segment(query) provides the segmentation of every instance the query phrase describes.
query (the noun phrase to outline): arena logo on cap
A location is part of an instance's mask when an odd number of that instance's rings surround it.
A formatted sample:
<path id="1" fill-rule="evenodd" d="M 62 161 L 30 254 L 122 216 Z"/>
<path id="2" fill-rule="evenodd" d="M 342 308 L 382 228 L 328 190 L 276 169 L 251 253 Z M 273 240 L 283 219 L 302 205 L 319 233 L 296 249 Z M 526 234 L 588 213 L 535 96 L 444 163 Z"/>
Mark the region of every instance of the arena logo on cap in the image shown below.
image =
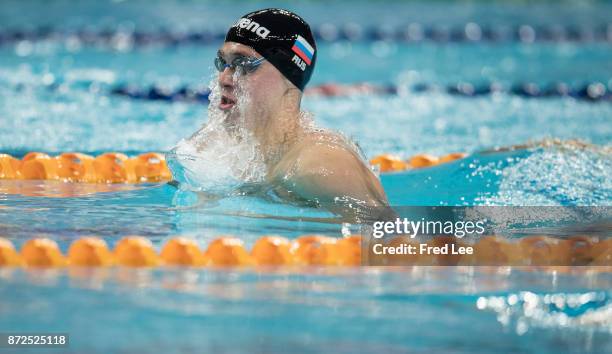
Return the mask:
<path id="1" fill-rule="evenodd" d="M 258 23 L 247 18 L 240 18 L 233 26 L 249 30 L 264 39 L 267 37 L 270 32 L 267 28 L 262 26 Z"/>
<path id="2" fill-rule="evenodd" d="M 292 50 L 302 59 L 307 65 L 311 65 L 312 59 L 316 50 L 302 37 L 299 34 L 293 45 Z M 294 62 L 304 70 L 305 70 L 305 65 L 295 60 L 299 59 L 294 56 Z"/>

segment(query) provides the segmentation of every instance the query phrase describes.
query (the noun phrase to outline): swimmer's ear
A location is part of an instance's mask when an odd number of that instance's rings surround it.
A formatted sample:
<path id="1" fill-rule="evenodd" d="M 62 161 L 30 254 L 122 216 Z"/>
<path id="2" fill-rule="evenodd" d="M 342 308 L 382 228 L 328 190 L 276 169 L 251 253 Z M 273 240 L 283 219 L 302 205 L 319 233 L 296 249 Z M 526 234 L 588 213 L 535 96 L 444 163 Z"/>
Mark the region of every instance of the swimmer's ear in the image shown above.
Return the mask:
<path id="1" fill-rule="evenodd" d="M 285 91 L 283 95 L 287 98 L 294 98 L 301 102 L 301 99 L 303 92 L 293 84 L 290 80 L 283 76 L 283 81 L 285 85 Z"/>
<path id="2" fill-rule="evenodd" d="M 285 77 L 283 75 L 283 79 L 286 86 L 288 90 L 294 89 L 300 92 L 301 92 L 294 84 Z"/>
<path id="3" fill-rule="evenodd" d="M 299 110 L 301 105 L 302 93 L 297 87 L 286 78 L 283 77 L 286 87 L 286 89 L 283 95 L 283 100 L 290 104 L 289 110 L 292 111 Z"/>

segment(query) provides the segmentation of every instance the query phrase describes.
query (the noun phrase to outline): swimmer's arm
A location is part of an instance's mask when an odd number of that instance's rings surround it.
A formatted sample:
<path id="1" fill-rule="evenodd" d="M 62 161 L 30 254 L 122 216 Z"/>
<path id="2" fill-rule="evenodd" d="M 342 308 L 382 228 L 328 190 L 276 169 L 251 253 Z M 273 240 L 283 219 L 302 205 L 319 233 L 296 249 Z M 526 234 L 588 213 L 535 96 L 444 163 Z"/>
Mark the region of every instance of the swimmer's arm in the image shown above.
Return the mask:
<path id="1" fill-rule="evenodd" d="M 314 144 L 303 149 L 295 160 L 293 167 L 286 176 L 283 183 L 288 189 L 302 198 L 318 202 L 322 206 L 337 214 L 344 216 L 354 216 L 356 211 L 363 212 L 367 210 L 387 208 L 388 204 L 387 198 L 379 180 L 373 173 L 355 154 L 344 148 L 322 144 Z"/>

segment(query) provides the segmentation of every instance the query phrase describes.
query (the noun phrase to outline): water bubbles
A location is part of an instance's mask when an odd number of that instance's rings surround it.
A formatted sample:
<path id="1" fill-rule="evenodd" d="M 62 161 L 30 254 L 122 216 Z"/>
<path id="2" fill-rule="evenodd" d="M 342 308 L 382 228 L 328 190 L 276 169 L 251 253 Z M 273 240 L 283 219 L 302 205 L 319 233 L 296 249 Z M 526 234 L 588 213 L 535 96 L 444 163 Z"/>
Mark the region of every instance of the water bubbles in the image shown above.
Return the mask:
<path id="1" fill-rule="evenodd" d="M 487 308 L 488 303 L 488 299 L 486 297 L 480 296 L 482 297 L 479 297 L 476 303 L 476 305 L 479 310 L 483 310 Z"/>
<path id="2" fill-rule="evenodd" d="M 351 224 L 349 223 L 342 223 L 341 229 L 341 233 L 343 237 L 347 237 L 351 235 Z"/>
<path id="3" fill-rule="evenodd" d="M 526 333 L 529 327 L 526 321 L 522 319 L 518 321 L 517 322 L 516 329 L 516 333 L 520 336 Z"/>
<path id="4" fill-rule="evenodd" d="M 485 311 L 491 311 L 496 312 L 498 321 L 505 327 L 513 327 L 518 335 L 524 335 L 532 328 L 573 328 L 583 330 L 593 330 L 612 334 L 612 306 L 610 302 L 609 294 L 604 292 L 568 293 L 539 294 L 528 291 L 523 291 L 518 293 L 512 293 L 505 296 L 480 296 L 476 302 L 476 308 Z"/>

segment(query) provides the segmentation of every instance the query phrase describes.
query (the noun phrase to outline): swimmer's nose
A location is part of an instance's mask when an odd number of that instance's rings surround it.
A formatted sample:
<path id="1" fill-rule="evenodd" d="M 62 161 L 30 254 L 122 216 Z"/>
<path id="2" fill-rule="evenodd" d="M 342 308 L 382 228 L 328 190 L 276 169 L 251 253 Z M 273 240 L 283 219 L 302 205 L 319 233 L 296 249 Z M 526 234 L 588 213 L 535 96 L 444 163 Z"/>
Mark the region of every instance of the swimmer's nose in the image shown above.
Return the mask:
<path id="1" fill-rule="evenodd" d="M 228 90 L 232 90 L 234 85 L 233 80 L 232 70 L 229 68 L 225 68 L 219 75 L 219 83 L 222 88 Z"/>

